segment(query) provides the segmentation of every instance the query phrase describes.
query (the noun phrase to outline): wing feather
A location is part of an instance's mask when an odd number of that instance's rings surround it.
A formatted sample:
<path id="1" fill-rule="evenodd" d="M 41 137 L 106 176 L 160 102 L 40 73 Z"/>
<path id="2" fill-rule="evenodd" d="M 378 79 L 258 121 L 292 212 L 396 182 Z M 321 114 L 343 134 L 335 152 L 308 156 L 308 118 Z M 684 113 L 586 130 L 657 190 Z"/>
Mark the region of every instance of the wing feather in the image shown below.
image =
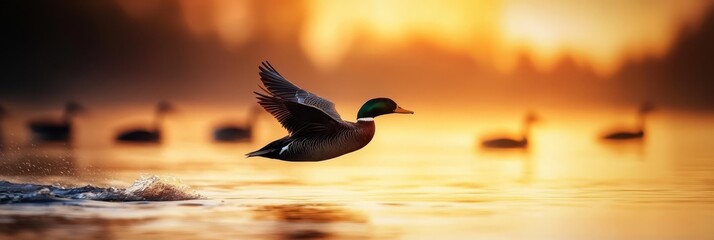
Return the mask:
<path id="1" fill-rule="evenodd" d="M 271 95 L 287 101 L 307 105 L 318 109 L 325 113 L 336 121 L 342 121 L 341 117 L 336 110 L 334 103 L 328 100 L 300 88 L 280 75 L 280 74 L 270 63 L 266 61 L 259 67 L 260 72 L 259 73 L 261 81 L 265 87 L 264 90 Z"/>
<path id="2" fill-rule="evenodd" d="M 341 123 L 337 121 L 322 110 L 313 106 L 285 100 L 281 98 L 260 93 L 254 92 L 257 96 L 258 102 L 261 106 L 278 120 L 285 129 L 287 129 L 291 136 L 298 136 L 331 133 L 337 131 Z"/>

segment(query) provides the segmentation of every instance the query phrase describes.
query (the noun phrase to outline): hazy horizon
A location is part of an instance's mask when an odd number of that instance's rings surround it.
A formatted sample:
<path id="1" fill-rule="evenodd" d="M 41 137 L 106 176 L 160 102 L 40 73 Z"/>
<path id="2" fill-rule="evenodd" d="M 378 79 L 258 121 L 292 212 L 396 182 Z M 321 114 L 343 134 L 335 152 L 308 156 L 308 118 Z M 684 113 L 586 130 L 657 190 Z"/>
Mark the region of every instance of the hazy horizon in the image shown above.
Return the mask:
<path id="1" fill-rule="evenodd" d="M 359 22 L 373 21 L 357 10 L 354 17 L 322 15 L 323 8 L 341 7 L 322 2 L 292 2 L 287 5 L 274 2 L 239 2 L 223 1 L 183 2 L 159 1 L 149 3 L 100 1 L 90 3 L 73 1 L 34 6 L 30 3 L 14 2 L 7 17 L 17 20 L 4 23 L 9 26 L 10 38 L 3 40 L 11 52 L 3 56 L 9 65 L 0 90 L 0 103 L 10 110 L 35 109 L 46 111 L 60 108 L 65 101 L 74 100 L 94 108 L 125 106 L 149 108 L 156 102 L 164 99 L 187 105 L 217 106 L 240 112 L 254 104 L 253 91 L 258 88 L 257 64 L 269 60 L 284 76 L 304 88 L 329 98 L 339 105 L 357 105 L 372 97 L 389 96 L 407 103 L 418 101 L 436 107 L 455 104 L 455 108 L 495 104 L 507 107 L 531 105 L 535 108 L 559 107 L 563 102 L 567 105 L 629 107 L 648 100 L 673 109 L 714 110 L 714 100 L 707 90 L 714 86 L 709 78 L 714 75 L 707 65 L 713 54 L 710 44 L 714 28 L 714 9 L 709 1 L 695 1 L 673 7 L 664 2 L 649 5 L 647 1 L 610 6 L 614 11 L 598 11 L 596 6 L 545 2 L 523 18 L 550 12 L 573 11 L 587 13 L 583 19 L 620 18 L 624 21 L 655 19 L 648 24 L 661 24 L 652 36 L 621 32 L 631 28 L 626 21 L 613 29 L 602 50 L 590 53 L 587 48 L 608 33 L 603 24 L 620 24 L 609 20 L 589 25 L 583 22 L 582 29 L 574 33 L 556 32 L 547 33 L 550 38 L 562 38 L 549 47 L 540 45 L 536 33 L 499 30 L 480 31 L 511 22 L 509 26 L 520 22 L 511 15 L 530 5 L 516 1 L 490 1 L 485 5 L 458 3 L 443 5 L 427 2 L 421 7 L 436 6 L 433 13 L 452 12 L 455 7 L 478 9 L 475 15 L 456 13 L 457 19 L 444 18 L 441 25 L 429 25 L 439 21 L 418 7 L 403 9 L 415 15 L 386 25 L 402 31 L 360 26 Z M 357 24 L 353 33 L 331 32 L 333 37 L 323 39 L 327 53 L 338 38 L 351 43 L 344 46 L 333 46 L 339 53 L 321 54 L 308 44 L 315 19 Z M 502 60 L 488 45 L 509 49 Z M 648 6 L 626 16 L 621 12 L 641 5 Z M 469 39 L 473 39 L 476 53 L 465 50 Z M 434 27 L 451 31 L 436 35 L 428 30 Z M 546 27 L 557 19 L 546 19 L 537 26 Z M 367 2 L 353 7 L 370 9 L 374 3 Z M 508 43 L 515 37 L 525 45 Z M 23 17 L 34 12 L 38 13 L 31 20 Z M 447 30 L 454 27 L 467 32 Z M 463 25 L 471 18 L 474 24 Z M 483 20 L 477 16 L 495 18 Z"/>

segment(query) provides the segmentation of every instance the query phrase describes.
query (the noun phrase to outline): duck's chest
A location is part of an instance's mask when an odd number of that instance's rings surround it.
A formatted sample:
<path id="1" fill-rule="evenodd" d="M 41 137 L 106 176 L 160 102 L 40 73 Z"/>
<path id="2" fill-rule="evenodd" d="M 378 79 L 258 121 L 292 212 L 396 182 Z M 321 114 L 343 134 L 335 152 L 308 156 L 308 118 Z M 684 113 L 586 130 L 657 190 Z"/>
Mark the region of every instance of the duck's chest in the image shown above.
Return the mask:
<path id="1" fill-rule="evenodd" d="M 375 127 L 374 122 L 361 122 L 355 123 L 355 127 L 346 131 L 338 133 L 333 138 L 326 140 L 326 145 L 330 146 L 322 150 L 328 155 L 334 155 L 334 157 L 360 149 L 367 145 L 372 139 L 375 133 Z"/>

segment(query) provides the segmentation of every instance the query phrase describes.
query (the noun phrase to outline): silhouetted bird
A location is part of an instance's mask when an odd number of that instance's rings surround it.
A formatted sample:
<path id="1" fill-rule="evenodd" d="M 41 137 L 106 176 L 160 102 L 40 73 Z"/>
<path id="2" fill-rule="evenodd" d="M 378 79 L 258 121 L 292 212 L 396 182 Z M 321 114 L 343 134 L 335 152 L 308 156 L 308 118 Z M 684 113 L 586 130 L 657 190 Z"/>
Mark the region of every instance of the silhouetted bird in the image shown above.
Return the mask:
<path id="1" fill-rule="evenodd" d="M 160 143 L 162 139 L 161 132 L 161 127 L 163 120 L 164 116 L 168 113 L 174 111 L 175 108 L 169 103 L 165 101 L 161 101 L 157 106 L 154 119 L 152 128 L 148 129 L 132 129 L 122 132 L 116 136 L 116 140 L 120 142 L 148 143 Z"/>
<path id="2" fill-rule="evenodd" d="M 532 113 L 528 113 L 524 119 L 523 123 L 522 134 L 522 139 L 500 138 L 486 140 L 482 142 L 482 146 L 486 148 L 526 148 L 528 145 L 528 137 L 530 130 L 532 124 L 537 121 L 536 115 Z"/>
<path id="3" fill-rule="evenodd" d="M 7 113 L 5 109 L 1 106 L 0 107 L 0 150 L 1 150 L 5 143 L 4 140 L 4 134 L 3 129 L 4 131 L 3 124 L 5 119 L 7 115 Z"/>
<path id="4" fill-rule="evenodd" d="M 243 126 L 233 125 L 224 125 L 215 129 L 213 133 L 213 137 L 214 141 L 219 142 L 231 142 L 252 141 L 254 127 L 259 115 L 261 108 L 255 107 L 249 112 L 245 123 Z"/>
<path id="5" fill-rule="evenodd" d="M 368 144 L 375 134 L 375 117 L 387 114 L 399 113 L 404 114 L 413 114 L 414 112 L 399 107 L 396 102 L 388 98 L 375 98 L 365 102 L 358 112 L 356 122 L 343 121 L 335 108 L 333 103 L 312 93 L 300 88 L 281 76 L 267 61 L 259 67 L 261 80 L 265 88 L 263 93 L 256 92 L 259 104 L 279 121 L 289 134 L 268 144 L 259 150 L 248 153 L 246 157 L 253 157 L 257 156 L 288 161 L 321 161 L 337 157 L 360 149 Z"/>
<path id="6" fill-rule="evenodd" d="M 77 103 L 70 101 L 65 106 L 63 114 L 60 121 L 46 120 L 35 120 L 30 122 L 29 126 L 31 133 L 31 140 L 34 142 L 70 142 L 72 137 L 72 120 L 77 114 L 84 111 L 83 107 Z"/>
<path id="7" fill-rule="evenodd" d="M 637 130 L 632 132 L 628 131 L 619 131 L 608 134 L 603 137 L 603 139 L 608 140 L 622 140 L 641 139 L 644 137 L 645 131 L 645 118 L 648 113 L 654 110 L 654 106 L 650 103 L 646 103 L 641 105 L 638 111 L 637 118 Z"/>

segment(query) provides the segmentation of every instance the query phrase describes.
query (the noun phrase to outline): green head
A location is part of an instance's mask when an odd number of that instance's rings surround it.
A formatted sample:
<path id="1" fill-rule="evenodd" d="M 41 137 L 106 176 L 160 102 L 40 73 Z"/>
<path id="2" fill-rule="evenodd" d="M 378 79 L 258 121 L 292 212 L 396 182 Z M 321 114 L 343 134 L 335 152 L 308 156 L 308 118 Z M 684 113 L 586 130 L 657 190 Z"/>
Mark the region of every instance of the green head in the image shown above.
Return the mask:
<path id="1" fill-rule="evenodd" d="M 395 113 L 409 114 L 413 114 L 413 111 L 406 110 L 400 107 L 392 100 L 388 98 L 376 98 L 368 101 L 361 107 L 358 113 L 357 118 L 373 118 L 381 115 Z"/>

